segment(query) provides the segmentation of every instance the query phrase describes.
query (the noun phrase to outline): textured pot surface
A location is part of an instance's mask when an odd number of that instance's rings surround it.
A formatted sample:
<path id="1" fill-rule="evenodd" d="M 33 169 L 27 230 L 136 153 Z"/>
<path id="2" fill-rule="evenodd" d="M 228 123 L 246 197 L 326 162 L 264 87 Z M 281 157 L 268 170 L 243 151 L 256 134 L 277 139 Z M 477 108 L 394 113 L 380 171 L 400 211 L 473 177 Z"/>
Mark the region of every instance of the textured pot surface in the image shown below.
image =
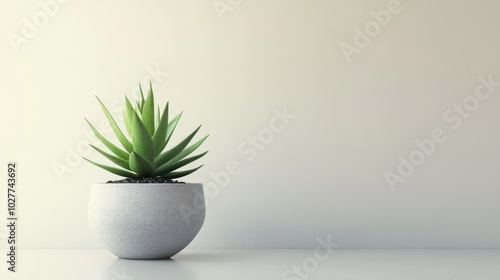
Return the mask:
<path id="1" fill-rule="evenodd" d="M 200 230 L 205 218 L 205 205 L 202 184 L 118 184 L 96 183 L 92 187 L 89 199 L 88 212 L 89 225 L 94 233 L 108 250 L 120 258 L 133 259 L 158 259 L 169 258 L 184 249 L 194 238 Z"/>

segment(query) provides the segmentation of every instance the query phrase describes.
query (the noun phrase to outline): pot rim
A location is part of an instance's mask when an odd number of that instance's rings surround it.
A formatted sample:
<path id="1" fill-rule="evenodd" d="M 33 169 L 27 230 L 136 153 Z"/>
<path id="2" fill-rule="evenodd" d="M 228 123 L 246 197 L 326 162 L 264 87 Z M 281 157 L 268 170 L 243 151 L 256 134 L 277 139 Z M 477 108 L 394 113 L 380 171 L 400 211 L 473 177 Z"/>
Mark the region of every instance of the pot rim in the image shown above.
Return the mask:
<path id="1" fill-rule="evenodd" d="M 179 186 L 198 185 L 204 185 L 201 183 L 113 183 L 99 182 L 95 182 L 91 184 L 94 185 L 100 185 L 119 186 L 159 186 L 157 185 L 166 186 Z"/>

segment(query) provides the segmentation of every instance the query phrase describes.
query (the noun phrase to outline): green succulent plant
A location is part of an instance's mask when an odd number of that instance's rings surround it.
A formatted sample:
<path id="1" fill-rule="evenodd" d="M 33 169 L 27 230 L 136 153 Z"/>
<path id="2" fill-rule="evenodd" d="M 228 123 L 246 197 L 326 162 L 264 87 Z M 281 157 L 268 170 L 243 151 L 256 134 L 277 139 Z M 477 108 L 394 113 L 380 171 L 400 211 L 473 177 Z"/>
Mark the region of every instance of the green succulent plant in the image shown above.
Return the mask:
<path id="1" fill-rule="evenodd" d="M 172 179 L 185 176 L 199 169 L 202 165 L 188 170 L 178 171 L 176 170 L 204 156 L 208 151 L 193 156 L 187 157 L 201 145 L 209 135 L 207 135 L 188 147 L 190 142 L 198 131 L 201 125 L 178 144 L 169 149 L 165 149 L 182 115 L 182 112 L 169 121 L 169 103 L 167 102 L 163 111 L 160 111 L 160 107 L 155 111 L 154 97 L 151 83 L 146 99 L 139 83 L 140 95 L 134 107 L 126 96 L 123 111 L 123 118 L 128 138 L 122 131 L 106 107 L 96 95 L 96 97 L 112 129 L 123 149 L 115 145 L 107 139 L 85 118 L 96 137 L 108 148 L 111 154 L 91 144 L 90 146 L 119 167 L 107 166 L 85 158 L 89 162 L 114 174 L 125 177 L 138 179 L 150 177 L 160 177 L 166 179 Z"/>

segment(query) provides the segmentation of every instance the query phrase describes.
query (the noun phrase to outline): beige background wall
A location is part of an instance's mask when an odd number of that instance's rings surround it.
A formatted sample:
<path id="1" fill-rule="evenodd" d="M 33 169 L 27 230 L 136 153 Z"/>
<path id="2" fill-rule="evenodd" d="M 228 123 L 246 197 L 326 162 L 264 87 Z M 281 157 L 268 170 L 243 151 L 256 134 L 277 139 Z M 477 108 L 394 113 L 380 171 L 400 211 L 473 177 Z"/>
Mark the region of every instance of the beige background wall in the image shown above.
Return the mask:
<path id="1" fill-rule="evenodd" d="M 88 131 L 84 117 L 99 125 L 104 118 L 93 95 L 99 96 L 117 114 L 124 94 L 134 98 L 138 82 L 153 81 L 158 101 L 170 101 L 172 112 L 185 111 L 174 141 L 203 123 L 201 134 L 211 133 L 203 148 L 211 151 L 202 160 L 206 166 L 185 180 L 205 183 L 209 204 L 205 225 L 191 246 L 199 248 L 299 248 L 316 246 L 316 238 L 329 236 L 342 247 L 500 247 L 500 175 L 500 118 L 499 19 L 500 1 L 426 1 L 298 1 L 229 0 L 211 1 L 102 1 L 8 0 L 0 2 L 0 24 L 1 164 L 13 159 L 19 164 L 19 239 L 23 248 L 99 248 L 86 223 L 86 206 L 91 183 L 117 178 L 83 162 L 77 154 L 87 154 L 95 160 L 101 157 L 87 149 Z M 1 191 L 0 214 L 6 209 L 5 191 Z M 7 228 L 1 227 L 2 247 Z M 3 183 L 7 172 L 0 170 Z"/>

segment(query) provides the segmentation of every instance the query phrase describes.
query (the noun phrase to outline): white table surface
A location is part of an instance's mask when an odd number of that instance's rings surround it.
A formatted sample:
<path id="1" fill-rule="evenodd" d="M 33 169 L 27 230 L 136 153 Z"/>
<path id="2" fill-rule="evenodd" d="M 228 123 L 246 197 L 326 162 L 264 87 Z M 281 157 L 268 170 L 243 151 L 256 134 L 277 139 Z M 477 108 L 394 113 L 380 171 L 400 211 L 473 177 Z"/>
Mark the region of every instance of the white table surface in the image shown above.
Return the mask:
<path id="1" fill-rule="evenodd" d="M 287 279 L 294 280 L 317 279 L 354 280 L 359 279 L 368 280 L 372 279 L 397 280 L 407 279 L 432 280 L 479 280 L 500 279 L 500 250 L 362 250 L 334 249 L 325 261 L 317 261 L 318 267 L 314 268 L 313 249 L 295 250 L 266 250 L 258 249 L 212 250 L 186 249 L 170 260 L 142 261 L 119 259 L 107 251 L 99 249 L 85 249 L 81 250 L 67 249 L 37 249 L 31 250 L 23 249 L 18 251 L 18 273 L 7 272 L 5 262 L 3 262 L 0 279 L 42 280 L 46 279 L 57 280 L 143 280 L 170 279 L 174 280 L 193 279 L 219 280 L 228 279 Z M 303 271 L 301 276 L 289 274 L 285 278 L 284 275 L 293 265 L 302 266 L 304 260 L 307 267 L 311 272 Z M 0 250 L 4 257 L 6 250 Z M 324 253 L 321 258 L 327 258 Z"/>

